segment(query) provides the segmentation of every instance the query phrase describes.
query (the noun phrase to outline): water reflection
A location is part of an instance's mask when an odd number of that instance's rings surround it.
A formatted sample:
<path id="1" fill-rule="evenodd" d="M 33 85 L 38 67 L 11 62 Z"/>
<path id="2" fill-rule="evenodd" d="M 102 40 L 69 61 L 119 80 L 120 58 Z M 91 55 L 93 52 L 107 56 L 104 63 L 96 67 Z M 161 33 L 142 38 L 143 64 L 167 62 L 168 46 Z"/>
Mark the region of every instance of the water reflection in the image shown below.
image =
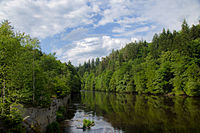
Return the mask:
<path id="1" fill-rule="evenodd" d="M 81 125 L 84 118 L 94 120 L 96 125 L 86 132 L 104 133 L 105 132 L 119 132 L 152 133 L 158 132 L 159 133 L 163 132 L 184 133 L 190 133 L 200 132 L 200 99 L 195 98 L 183 97 L 171 97 L 153 96 L 125 94 L 119 94 L 99 92 L 83 91 L 82 90 L 81 95 L 73 96 L 72 102 L 69 111 L 70 115 L 68 120 L 64 123 L 64 132 L 83 132 L 83 129 L 77 129 L 76 125 Z"/>

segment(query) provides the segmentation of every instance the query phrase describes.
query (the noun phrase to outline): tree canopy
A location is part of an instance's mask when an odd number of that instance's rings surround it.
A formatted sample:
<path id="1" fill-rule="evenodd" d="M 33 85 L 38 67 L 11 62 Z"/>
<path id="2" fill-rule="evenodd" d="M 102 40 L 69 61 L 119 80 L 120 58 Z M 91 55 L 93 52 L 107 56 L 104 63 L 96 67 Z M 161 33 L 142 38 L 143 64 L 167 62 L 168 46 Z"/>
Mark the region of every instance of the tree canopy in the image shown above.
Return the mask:
<path id="1" fill-rule="evenodd" d="M 70 93 L 75 92 L 80 90 L 81 84 L 79 76 L 74 66 L 70 63 L 63 63 L 55 58 L 55 54 L 46 54 L 42 52 L 37 38 L 32 38 L 24 33 L 15 33 L 13 28 L 8 21 L 3 21 L 0 25 L 0 89 L 0 119 L 7 119 L 11 121 L 16 118 L 12 114 L 17 112 L 12 112 L 11 108 L 17 104 L 24 104 L 33 106 L 48 107 L 50 104 L 53 98 L 57 97 L 60 98 L 64 97 Z M 18 118 L 16 114 L 15 116 Z"/>
<path id="2" fill-rule="evenodd" d="M 108 56 L 104 57 L 100 59 L 96 57 L 96 63 L 93 58 L 92 62 L 86 62 L 82 65 L 77 68 L 79 73 L 82 78 L 82 89 L 89 90 L 114 91 L 112 92 L 135 92 L 140 93 L 163 94 L 182 95 L 182 94 L 190 96 L 200 96 L 200 24 L 196 25 L 189 26 L 185 20 L 182 24 L 182 29 L 177 32 L 164 29 L 160 34 L 155 34 L 151 42 L 142 41 L 129 43 L 123 48 L 119 50 L 114 51 Z"/>

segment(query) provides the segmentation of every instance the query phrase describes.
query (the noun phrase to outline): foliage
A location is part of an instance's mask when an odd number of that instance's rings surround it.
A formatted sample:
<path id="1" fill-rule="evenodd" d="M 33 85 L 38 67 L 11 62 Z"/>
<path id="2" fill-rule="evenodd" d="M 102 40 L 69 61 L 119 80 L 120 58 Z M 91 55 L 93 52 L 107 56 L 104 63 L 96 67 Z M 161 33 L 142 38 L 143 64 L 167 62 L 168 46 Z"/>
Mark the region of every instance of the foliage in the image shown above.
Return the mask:
<path id="1" fill-rule="evenodd" d="M 47 106 L 51 104 L 51 95 L 57 95 L 57 97 L 63 97 L 71 92 L 76 91 L 80 89 L 80 80 L 75 68 L 71 63 L 62 63 L 56 59 L 55 54 L 46 54 L 42 52 L 39 46 L 39 42 L 37 38 L 32 38 L 27 35 L 18 33 L 14 33 L 13 29 L 8 21 L 3 21 L 0 26 L 0 69 L 0 78 L 1 96 L 2 103 L 5 103 L 6 99 L 7 99 L 13 102 L 16 101 L 22 103 L 28 104 L 32 104 L 38 106 Z"/>
<path id="2" fill-rule="evenodd" d="M 60 121 L 65 119 L 66 109 L 64 106 L 60 106 L 58 109 L 58 111 L 56 113 L 56 117 L 57 121 Z"/>
<path id="3" fill-rule="evenodd" d="M 59 123 L 57 122 L 53 122 L 47 126 L 46 133 L 60 133 Z"/>
<path id="4" fill-rule="evenodd" d="M 89 121 L 91 120 L 84 119 L 83 122 L 83 129 L 90 128 L 92 126 L 94 126 L 94 121 Z"/>
<path id="5" fill-rule="evenodd" d="M 69 94 L 69 93 L 79 91 L 81 85 L 80 78 L 74 66 L 70 62 L 64 63 L 56 59 L 55 54 L 46 54 L 42 52 L 37 38 L 32 38 L 24 33 L 15 33 L 13 28 L 7 20 L 0 23 L 0 120 L 3 116 L 7 120 L 13 125 L 18 125 L 18 123 L 21 119 L 15 111 L 13 111 L 13 103 L 19 104 L 28 104 L 34 106 L 49 107 L 53 96 L 58 98 L 63 97 Z M 12 121 L 17 122 L 17 123 L 13 123 Z"/>
<path id="6" fill-rule="evenodd" d="M 21 114 L 23 110 L 22 109 L 23 106 L 20 104 L 14 103 L 10 103 L 10 107 L 8 108 L 8 106 L 4 106 L 7 107 L 7 108 L 4 108 L 4 110 L 5 112 L 0 115 L 0 120 L 3 120 L 5 124 L 7 129 L 8 129 L 7 132 L 10 133 L 25 133 L 25 129 L 23 128 L 22 127 L 22 119 Z"/>
<path id="7" fill-rule="evenodd" d="M 77 69 L 79 73 L 82 78 L 82 89 L 89 90 L 111 91 L 118 92 L 132 92 L 143 93 L 162 94 L 166 94 L 196 96 L 200 96 L 200 79 L 199 75 L 200 61 L 200 24 L 190 27 L 185 20 L 181 26 L 182 28 L 179 32 L 162 29 L 164 30 L 159 34 L 155 34 L 152 40 L 152 42 L 148 43 L 145 41 L 133 42 L 128 44 L 123 48 L 119 50 L 114 51 L 108 56 L 100 59 L 96 57 L 96 63 L 93 58 L 91 64 L 90 60 L 82 65 L 80 65 Z"/>

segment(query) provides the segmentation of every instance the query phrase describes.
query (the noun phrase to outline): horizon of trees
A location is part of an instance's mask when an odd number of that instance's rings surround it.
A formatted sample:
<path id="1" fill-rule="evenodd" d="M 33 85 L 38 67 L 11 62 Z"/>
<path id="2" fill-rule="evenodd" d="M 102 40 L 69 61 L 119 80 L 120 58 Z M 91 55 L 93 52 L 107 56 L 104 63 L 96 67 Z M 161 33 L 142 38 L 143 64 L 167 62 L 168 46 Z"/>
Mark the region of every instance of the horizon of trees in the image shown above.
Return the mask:
<path id="1" fill-rule="evenodd" d="M 102 58 L 91 59 L 78 67 L 77 68 L 79 74 L 82 78 L 82 90 L 97 90 L 101 91 L 124 92 L 135 92 L 139 93 L 162 94 L 181 95 L 196 96 L 200 96 L 200 24 L 189 27 L 186 21 L 184 20 L 181 30 L 172 32 L 168 29 L 169 30 L 164 29 L 160 34 L 155 34 L 153 37 L 152 42 L 149 43 L 145 41 L 133 42 L 128 44 L 123 48 L 119 50 L 113 50 L 110 55 Z"/>

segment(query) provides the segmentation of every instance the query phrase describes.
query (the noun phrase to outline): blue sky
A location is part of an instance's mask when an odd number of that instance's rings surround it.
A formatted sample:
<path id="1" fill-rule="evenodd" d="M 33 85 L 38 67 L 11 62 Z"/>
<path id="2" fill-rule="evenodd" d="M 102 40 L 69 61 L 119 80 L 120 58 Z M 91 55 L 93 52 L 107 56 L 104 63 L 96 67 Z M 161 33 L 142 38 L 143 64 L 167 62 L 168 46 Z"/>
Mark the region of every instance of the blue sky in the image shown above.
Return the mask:
<path id="1" fill-rule="evenodd" d="M 123 47 L 128 43 L 133 41 L 144 40 L 150 41 L 155 33 L 159 33 L 163 27 L 168 28 L 171 30 L 179 30 L 184 19 L 190 24 L 188 25 L 197 24 L 200 19 L 200 0 L 0 0 L 0 21 L 8 19 L 15 28 L 16 31 L 20 31 L 29 34 L 33 37 L 37 37 L 40 41 L 41 49 L 46 53 L 51 53 L 56 52 L 57 58 L 64 62 L 68 62 L 69 59 L 75 66 L 91 58 L 107 56 L 113 49 L 119 49 Z"/>

